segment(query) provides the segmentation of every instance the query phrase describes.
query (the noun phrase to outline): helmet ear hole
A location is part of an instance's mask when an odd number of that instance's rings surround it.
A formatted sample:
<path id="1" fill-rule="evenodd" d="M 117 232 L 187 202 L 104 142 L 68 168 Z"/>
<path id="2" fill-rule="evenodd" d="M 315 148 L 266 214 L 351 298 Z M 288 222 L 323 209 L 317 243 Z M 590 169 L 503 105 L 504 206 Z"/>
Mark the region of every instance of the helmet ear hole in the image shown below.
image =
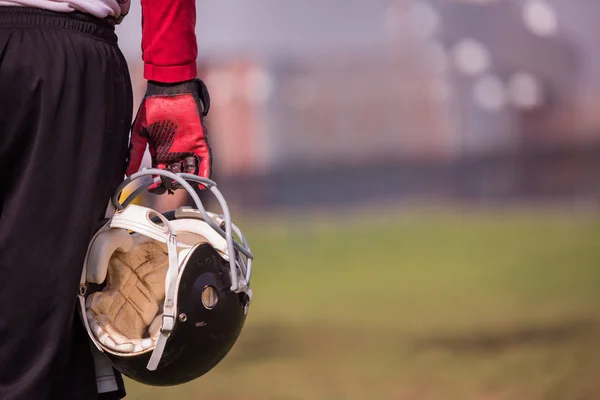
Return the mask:
<path id="1" fill-rule="evenodd" d="M 217 290 L 212 286 L 207 285 L 203 290 L 201 296 L 203 305 L 206 309 L 211 310 L 215 308 L 219 300 Z"/>
<path id="2" fill-rule="evenodd" d="M 154 210 L 149 210 L 147 214 L 148 221 L 161 228 L 166 229 L 168 223 L 165 217 L 161 214 Z"/>

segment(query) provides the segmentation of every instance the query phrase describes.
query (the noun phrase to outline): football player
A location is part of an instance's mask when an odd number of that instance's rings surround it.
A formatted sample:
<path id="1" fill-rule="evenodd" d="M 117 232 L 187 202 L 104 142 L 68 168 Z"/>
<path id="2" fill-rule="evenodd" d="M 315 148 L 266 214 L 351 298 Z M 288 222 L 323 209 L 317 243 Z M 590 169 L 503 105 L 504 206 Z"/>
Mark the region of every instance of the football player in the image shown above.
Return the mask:
<path id="1" fill-rule="evenodd" d="M 197 44 L 195 34 L 195 0 L 142 0 L 142 48 L 147 92 L 136 115 L 130 139 L 133 104 L 131 83 L 126 61 L 118 46 L 115 27 L 129 11 L 129 0 L 0 0 L 0 170 L 1 174 L 0 207 L 0 400 L 90 399 L 119 399 L 125 396 L 121 379 L 114 380 L 114 370 L 96 370 L 87 335 L 76 312 L 76 294 L 87 246 L 98 222 L 104 216 L 110 196 L 126 174 L 132 174 L 139 168 L 143 154 L 149 148 L 153 167 L 210 177 L 211 157 L 203 125 L 209 106 L 208 91 L 196 73 Z M 175 190 L 178 186 L 165 179 L 149 189 L 155 193 Z"/>

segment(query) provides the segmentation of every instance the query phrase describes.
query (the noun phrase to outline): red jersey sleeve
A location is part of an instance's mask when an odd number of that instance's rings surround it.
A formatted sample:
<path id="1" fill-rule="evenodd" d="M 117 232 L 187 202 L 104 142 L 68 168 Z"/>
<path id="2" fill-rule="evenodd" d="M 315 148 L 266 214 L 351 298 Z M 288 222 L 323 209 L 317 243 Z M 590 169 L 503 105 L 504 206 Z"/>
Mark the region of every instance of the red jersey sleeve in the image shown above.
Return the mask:
<path id="1" fill-rule="evenodd" d="M 167 83 L 179 82 L 192 79 L 197 76 L 197 69 L 196 62 L 198 50 L 195 32 L 196 14 L 196 7 L 195 0 L 141 0 L 142 10 L 142 56 L 144 63 L 144 79 Z"/>

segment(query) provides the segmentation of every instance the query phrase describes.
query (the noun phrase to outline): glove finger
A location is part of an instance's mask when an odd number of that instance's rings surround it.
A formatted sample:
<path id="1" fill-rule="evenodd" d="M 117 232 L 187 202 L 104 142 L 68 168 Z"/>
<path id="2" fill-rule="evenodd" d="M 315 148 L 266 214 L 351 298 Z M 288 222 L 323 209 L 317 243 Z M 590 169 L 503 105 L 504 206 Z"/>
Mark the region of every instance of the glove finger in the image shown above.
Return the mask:
<path id="1" fill-rule="evenodd" d="M 208 154 L 200 159 L 197 175 L 204 178 L 210 178 L 211 174 L 211 155 L 209 151 Z M 206 188 L 204 185 L 199 184 L 199 188 L 202 190 Z"/>
<path id="2" fill-rule="evenodd" d="M 181 188 L 181 185 L 175 181 L 168 178 L 162 177 L 163 185 L 170 191 L 174 191 Z M 175 174 L 178 174 L 182 172 L 181 164 L 179 163 L 173 163 L 168 166 L 167 170 Z"/>
<path id="3" fill-rule="evenodd" d="M 198 171 L 198 175 L 205 178 L 210 178 L 212 173 L 212 150 L 207 140 L 204 140 L 204 145 L 206 146 L 205 150 L 199 160 Z"/>
<path id="4" fill-rule="evenodd" d="M 200 174 L 200 167 L 202 159 L 196 155 L 187 157 L 184 161 L 184 169 L 186 173 L 197 175 L 201 177 L 207 177 Z M 203 185 L 199 183 L 197 185 L 200 190 L 204 190 L 207 188 Z"/>
<path id="5" fill-rule="evenodd" d="M 183 164 L 183 169 L 185 173 L 193 174 L 196 175 L 198 170 L 198 157 L 196 156 L 189 156 L 184 159 Z"/>
<path id="6" fill-rule="evenodd" d="M 155 183 L 151 185 L 148 189 L 149 192 L 156 195 L 161 195 L 165 193 L 167 191 L 165 187 L 159 182 L 160 183 Z"/>
<path id="7" fill-rule="evenodd" d="M 127 166 L 126 175 L 129 176 L 138 171 L 141 165 L 148 143 L 148 138 L 146 128 L 146 110 L 145 105 L 143 102 L 139 109 L 132 127 Z"/>
<path id="8" fill-rule="evenodd" d="M 129 149 L 127 169 L 126 170 L 126 175 L 130 176 L 135 173 L 140 169 L 141 165 L 147 146 L 148 141 L 147 138 L 139 134 L 134 133 L 133 132 Z"/>
<path id="9" fill-rule="evenodd" d="M 161 176 L 160 178 L 160 182 L 154 184 L 150 186 L 148 190 L 155 194 L 163 194 L 167 192 L 171 193 L 180 188 L 182 186 L 175 181 L 169 178 Z M 181 167 L 179 163 L 173 163 L 168 166 L 160 165 L 159 168 L 176 174 L 181 173 Z"/>
<path id="10" fill-rule="evenodd" d="M 167 190 L 163 183 L 165 178 L 161 177 L 161 181 L 153 183 L 153 184 L 149 186 L 148 191 L 153 194 L 160 195 L 164 194 Z M 165 170 L 167 169 L 165 165 L 164 164 L 160 164 L 155 167 L 156 168 L 161 170 Z M 155 178 L 155 176 L 152 177 Z"/>

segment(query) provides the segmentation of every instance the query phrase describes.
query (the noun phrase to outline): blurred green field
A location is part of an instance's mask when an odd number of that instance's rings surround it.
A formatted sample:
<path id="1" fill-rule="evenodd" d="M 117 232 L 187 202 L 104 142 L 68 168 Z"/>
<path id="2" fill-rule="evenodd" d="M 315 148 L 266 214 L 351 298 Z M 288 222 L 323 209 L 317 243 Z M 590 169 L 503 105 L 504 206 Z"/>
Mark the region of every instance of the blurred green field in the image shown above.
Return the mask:
<path id="1" fill-rule="evenodd" d="M 214 370 L 195 382 L 175 388 L 151 388 L 128 382 L 129 399 L 281 400 L 438 399 L 446 400 L 495 399 L 600 399 L 600 217 L 547 210 L 482 210 L 468 212 L 428 211 L 358 216 L 352 213 L 324 218 L 298 217 L 257 219 L 240 224 L 249 238 L 256 258 L 253 288 L 255 296 L 244 332 L 230 355 Z"/>

